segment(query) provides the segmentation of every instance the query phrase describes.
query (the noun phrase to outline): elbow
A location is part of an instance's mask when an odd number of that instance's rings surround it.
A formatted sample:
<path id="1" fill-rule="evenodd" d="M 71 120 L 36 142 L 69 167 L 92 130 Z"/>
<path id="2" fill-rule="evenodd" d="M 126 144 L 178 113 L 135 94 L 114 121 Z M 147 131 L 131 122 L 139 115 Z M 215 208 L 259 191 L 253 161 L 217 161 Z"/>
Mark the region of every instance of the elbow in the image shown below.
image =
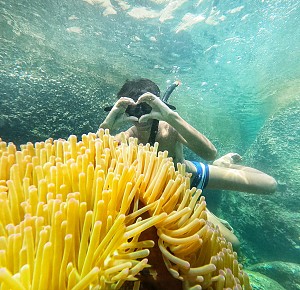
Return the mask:
<path id="1" fill-rule="evenodd" d="M 218 152 L 216 148 L 214 147 L 212 151 L 213 152 L 212 155 L 212 159 L 210 160 L 215 160 L 217 158 Z"/>
<path id="2" fill-rule="evenodd" d="M 107 129 L 108 127 L 108 125 L 104 122 L 100 124 L 99 129 Z"/>
<path id="3" fill-rule="evenodd" d="M 278 185 L 276 180 L 272 177 L 270 175 L 269 188 L 269 193 L 274 193 L 277 189 L 277 185 Z"/>
<path id="4" fill-rule="evenodd" d="M 266 194 L 270 194 L 274 193 L 277 189 L 277 181 L 271 176 L 267 175 L 265 178 L 264 185 L 259 191 L 259 193 Z"/>

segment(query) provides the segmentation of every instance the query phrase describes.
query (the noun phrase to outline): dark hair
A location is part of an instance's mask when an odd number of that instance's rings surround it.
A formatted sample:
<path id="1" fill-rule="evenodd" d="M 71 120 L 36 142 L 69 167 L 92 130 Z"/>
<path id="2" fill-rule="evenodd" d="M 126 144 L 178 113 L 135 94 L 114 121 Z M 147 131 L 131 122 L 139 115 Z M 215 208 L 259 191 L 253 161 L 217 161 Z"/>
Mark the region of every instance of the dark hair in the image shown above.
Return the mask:
<path id="1" fill-rule="evenodd" d="M 144 78 L 140 78 L 132 80 L 127 80 L 118 93 L 117 94 L 117 98 L 126 97 L 132 98 L 136 102 L 140 96 L 145 93 L 148 92 L 152 93 L 158 97 L 160 97 L 160 90 L 158 86 L 152 81 L 148 79 Z"/>

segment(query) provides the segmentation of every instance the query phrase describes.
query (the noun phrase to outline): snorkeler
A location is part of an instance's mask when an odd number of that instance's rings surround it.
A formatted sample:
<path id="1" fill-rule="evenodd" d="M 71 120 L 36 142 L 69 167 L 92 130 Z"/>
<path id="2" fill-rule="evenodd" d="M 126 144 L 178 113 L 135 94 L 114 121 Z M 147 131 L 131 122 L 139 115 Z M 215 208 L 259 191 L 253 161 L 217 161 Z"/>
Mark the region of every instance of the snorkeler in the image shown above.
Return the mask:
<path id="1" fill-rule="evenodd" d="M 277 184 L 274 178 L 258 170 L 248 167 L 235 164 L 241 160 L 241 156 L 235 153 L 230 153 L 216 160 L 217 150 L 211 142 L 202 134 L 183 119 L 178 113 L 174 111 L 175 107 L 167 103 L 167 97 L 160 98 L 160 91 L 158 86 L 150 80 L 141 78 L 136 80 L 126 81 L 125 83 L 117 94 L 118 100 L 113 107 L 106 108 L 109 113 L 100 127 L 112 131 L 118 128 L 119 125 L 125 122 L 130 122 L 134 125 L 124 132 L 126 139 L 133 137 L 138 139 L 138 142 L 144 144 L 158 142 L 159 144 L 158 150 L 162 151 L 167 150 L 168 156 L 173 158 L 174 164 L 181 163 L 186 165 L 186 171 L 192 174 L 191 181 L 191 186 L 197 187 L 201 189 L 211 189 L 230 190 L 263 194 L 272 193 L 276 190 Z M 218 225 L 225 238 L 229 241 L 237 248 L 239 245 L 239 241 L 227 226 L 211 213 L 209 213 L 209 220 Z M 186 160 L 183 153 L 183 146 L 187 147 L 203 159 L 209 161 L 215 160 L 212 164 Z M 174 84 L 167 94 L 171 92 L 177 85 Z M 117 134 L 115 139 L 120 140 L 121 135 Z"/>

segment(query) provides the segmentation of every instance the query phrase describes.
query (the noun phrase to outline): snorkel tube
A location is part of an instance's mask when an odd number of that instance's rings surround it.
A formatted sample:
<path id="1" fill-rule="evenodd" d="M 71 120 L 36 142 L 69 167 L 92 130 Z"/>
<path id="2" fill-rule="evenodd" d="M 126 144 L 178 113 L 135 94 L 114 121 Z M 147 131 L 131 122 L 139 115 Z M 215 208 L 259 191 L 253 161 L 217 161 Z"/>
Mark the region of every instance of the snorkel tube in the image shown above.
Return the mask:
<path id="1" fill-rule="evenodd" d="M 164 94 L 162 98 L 163 103 L 164 102 L 167 102 L 170 96 L 175 89 L 176 87 L 180 85 L 180 82 L 178 81 L 174 81 L 167 89 Z"/>
<path id="2" fill-rule="evenodd" d="M 176 110 L 176 107 L 172 105 L 167 103 L 168 100 L 170 96 L 175 89 L 176 87 L 180 85 L 180 83 L 179 81 L 175 81 L 168 87 L 163 96 L 161 99 L 170 109 L 175 110 Z M 148 143 L 152 146 L 154 145 L 157 133 L 158 132 L 159 120 L 154 119 L 152 125 L 149 138 L 148 141 Z"/>

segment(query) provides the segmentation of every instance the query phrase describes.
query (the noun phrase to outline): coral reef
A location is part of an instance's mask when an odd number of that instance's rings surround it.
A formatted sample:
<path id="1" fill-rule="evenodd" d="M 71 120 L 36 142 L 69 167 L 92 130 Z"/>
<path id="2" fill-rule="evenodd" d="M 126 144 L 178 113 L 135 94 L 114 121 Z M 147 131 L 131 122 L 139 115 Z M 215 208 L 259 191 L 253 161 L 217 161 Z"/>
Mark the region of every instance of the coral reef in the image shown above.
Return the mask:
<path id="1" fill-rule="evenodd" d="M 118 144 L 107 131 L 100 130 L 97 134 L 91 133 L 82 136 L 81 142 L 73 134 L 67 140 L 59 139 L 22 145 L 19 151 L 13 143 L 8 144 L 0 140 L 0 289 L 44 289 L 45 284 L 50 289 L 129 289 L 139 289 L 143 281 L 143 273 L 156 273 L 159 279 L 161 269 L 153 269 L 148 259 L 157 246 L 163 262 L 161 266 L 167 270 L 171 278 L 178 282 L 183 289 L 251 289 L 248 277 L 237 260 L 237 255 L 215 226 L 207 221 L 206 204 L 200 190 L 190 189 L 190 178 L 181 164 L 176 171 L 172 159 L 167 157 L 167 152 L 157 152 L 158 143 L 154 147 L 139 145 L 135 139 Z M 144 235 L 152 229 L 157 229 L 157 237 Z"/>

